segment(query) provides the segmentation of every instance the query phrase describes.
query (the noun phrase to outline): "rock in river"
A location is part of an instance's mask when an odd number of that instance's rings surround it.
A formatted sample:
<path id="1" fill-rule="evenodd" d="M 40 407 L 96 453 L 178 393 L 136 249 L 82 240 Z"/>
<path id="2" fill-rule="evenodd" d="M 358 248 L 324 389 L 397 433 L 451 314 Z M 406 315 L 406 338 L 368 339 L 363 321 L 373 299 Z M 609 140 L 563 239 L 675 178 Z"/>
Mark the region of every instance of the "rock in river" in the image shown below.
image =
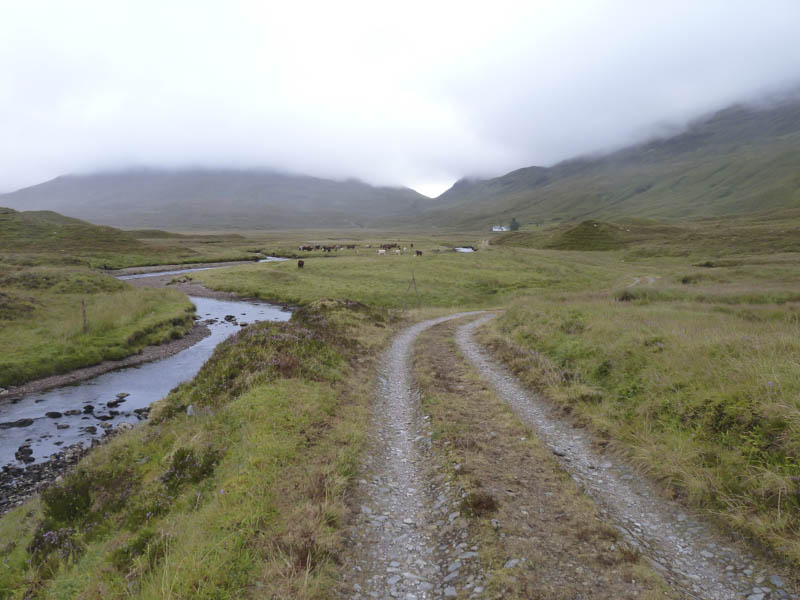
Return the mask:
<path id="1" fill-rule="evenodd" d="M 56 418 L 60 418 L 64 415 L 60 412 L 54 411 L 50 411 L 45 413 L 45 417 L 56 419 Z"/>
<path id="2" fill-rule="evenodd" d="M 27 418 L 23 418 L 25 419 L 20 419 L 16 421 L 10 422 L 0 423 L 0 429 L 7 429 L 13 427 L 27 427 L 33 424 L 33 419 Z"/>
<path id="3" fill-rule="evenodd" d="M 32 462 L 35 460 L 32 455 L 33 451 L 29 445 L 24 444 L 18 448 L 18 449 L 15 453 L 15 458 L 20 461 L 27 463 Z"/>

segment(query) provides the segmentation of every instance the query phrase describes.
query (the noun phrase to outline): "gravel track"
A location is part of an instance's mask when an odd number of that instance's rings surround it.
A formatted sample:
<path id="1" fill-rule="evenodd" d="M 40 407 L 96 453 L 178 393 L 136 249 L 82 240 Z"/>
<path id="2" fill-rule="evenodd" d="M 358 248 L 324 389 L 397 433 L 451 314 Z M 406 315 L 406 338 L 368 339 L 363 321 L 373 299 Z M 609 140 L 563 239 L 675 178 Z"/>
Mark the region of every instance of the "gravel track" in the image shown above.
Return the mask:
<path id="1" fill-rule="evenodd" d="M 485 576 L 480 567 L 476 547 L 468 541 L 467 523 L 459 514 L 460 492 L 451 488 L 438 464 L 431 447 L 431 431 L 419 408 L 419 398 L 412 385 L 410 361 L 414 341 L 423 330 L 445 321 L 480 313 L 460 313 L 418 323 L 400 332 L 383 358 L 366 462 L 355 492 L 360 510 L 350 528 L 347 555 L 342 562 L 348 565 L 340 587 L 340 596 L 346 598 L 401 598 L 405 600 L 480 596 Z"/>
<path id="2" fill-rule="evenodd" d="M 549 405 L 533 393 L 523 388 L 516 379 L 494 361 L 478 345 L 473 338 L 474 330 L 492 319 L 496 315 L 486 315 L 458 328 L 455 338 L 459 348 L 476 369 L 508 403 L 520 419 L 542 439 L 560 459 L 565 469 L 578 481 L 632 545 L 638 548 L 664 576 L 682 597 L 709 600 L 730 600 L 741 598 L 752 600 L 771 600 L 779 598 L 800 598 L 785 577 L 780 577 L 774 568 L 715 533 L 710 526 L 675 502 L 663 498 L 654 487 L 621 461 L 593 451 L 589 434 L 563 421 Z"/>

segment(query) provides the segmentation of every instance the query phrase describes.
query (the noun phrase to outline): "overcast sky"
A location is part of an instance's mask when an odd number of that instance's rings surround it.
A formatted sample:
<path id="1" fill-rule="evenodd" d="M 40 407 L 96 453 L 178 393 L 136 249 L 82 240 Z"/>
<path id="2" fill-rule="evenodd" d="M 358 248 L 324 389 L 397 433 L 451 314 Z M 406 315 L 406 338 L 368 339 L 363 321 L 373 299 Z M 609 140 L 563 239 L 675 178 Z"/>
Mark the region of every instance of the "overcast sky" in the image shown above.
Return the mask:
<path id="1" fill-rule="evenodd" d="M 574 155 L 623 145 L 727 104 L 800 84 L 800 1 L 796 0 L 576 0 L 512 2 L 363 1 L 301 2 L 171 0 L 85 1 L 0 0 L 0 191 L 9 191 L 63 174 L 133 166 L 266 167 L 335 178 L 356 177 L 375 184 L 408 185 L 434 196 L 462 175 L 490 176 L 533 164 L 546 165 Z"/>

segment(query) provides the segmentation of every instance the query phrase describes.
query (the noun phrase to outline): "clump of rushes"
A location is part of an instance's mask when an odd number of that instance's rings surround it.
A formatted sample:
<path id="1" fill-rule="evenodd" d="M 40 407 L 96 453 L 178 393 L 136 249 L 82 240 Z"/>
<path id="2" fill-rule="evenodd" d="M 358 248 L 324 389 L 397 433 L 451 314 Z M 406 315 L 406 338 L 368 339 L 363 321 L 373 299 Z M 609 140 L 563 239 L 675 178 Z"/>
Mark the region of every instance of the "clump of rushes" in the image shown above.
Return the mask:
<path id="1" fill-rule="evenodd" d="M 182 384 L 154 407 L 148 424 L 116 437 L 91 452 L 72 473 L 43 493 L 39 504 L 26 505 L 0 518 L 0 536 L 16 543 L 0 545 L 0 596 L 13 589 L 20 597 L 57 597 L 66 589 L 85 597 L 241 597 L 256 588 L 267 597 L 330 598 L 337 556 L 343 544 L 340 532 L 347 510 L 343 495 L 355 472 L 366 423 L 372 363 L 391 333 L 389 314 L 346 301 L 322 301 L 298 311 L 289 323 L 254 323 L 219 346 L 194 380 Z M 198 409 L 189 416 L 185 408 L 191 403 Z"/>

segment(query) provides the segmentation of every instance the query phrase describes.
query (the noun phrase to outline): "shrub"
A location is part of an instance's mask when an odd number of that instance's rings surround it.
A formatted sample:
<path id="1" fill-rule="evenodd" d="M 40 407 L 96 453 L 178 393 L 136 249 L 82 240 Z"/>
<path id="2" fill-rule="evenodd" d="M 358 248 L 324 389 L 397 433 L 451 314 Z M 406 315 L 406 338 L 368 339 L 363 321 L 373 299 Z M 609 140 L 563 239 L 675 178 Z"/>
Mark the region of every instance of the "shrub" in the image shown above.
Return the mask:
<path id="1" fill-rule="evenodd" d="M 86 471 L 80 470 L 66 477 L 60 485 L 52 486 L 42 493 L 43 512 L 46 520 L 58 523 L 71 524 L 83 521 L 88 516 L 91 506 L 90 490 L 93 482 Z"/>
<path id="2" fill-rule="evenodd" d="M 490 493 L 483 491 L 469 492 L 462 500 L 462 509 L 472 515 L 479 516 L 485 515 L 496 511 L 499 505 L 495 497 Z"/>
<path id="3" fill-rule="evenodd" d="M 214 449 L 209 447 L 198 457 L 193 449 L 181 447 L 176 450 L 172 458 L 170 468 L 162 475 L 161 479 L 170 492 L 174 492 L 185 482 L 197 483 L 210 475 L 213 471 L 220 458 L 220 453 Z"/>
<path id="4" fill-rule="evenodd" d="M 44 524 L 40 524 L 35 533 L 28 550 L 33 564 L 39 568 L 49 563 L 55 563 L 50 565 L 52 569 L 56 568 L 58 560 L 66 561 L 75 558 L 80 552 L 81 548 L 75 537 L 75 530 L 71 528 L 50 529 Z M 53 556 L 54 552 L 58 555 Z"/>

